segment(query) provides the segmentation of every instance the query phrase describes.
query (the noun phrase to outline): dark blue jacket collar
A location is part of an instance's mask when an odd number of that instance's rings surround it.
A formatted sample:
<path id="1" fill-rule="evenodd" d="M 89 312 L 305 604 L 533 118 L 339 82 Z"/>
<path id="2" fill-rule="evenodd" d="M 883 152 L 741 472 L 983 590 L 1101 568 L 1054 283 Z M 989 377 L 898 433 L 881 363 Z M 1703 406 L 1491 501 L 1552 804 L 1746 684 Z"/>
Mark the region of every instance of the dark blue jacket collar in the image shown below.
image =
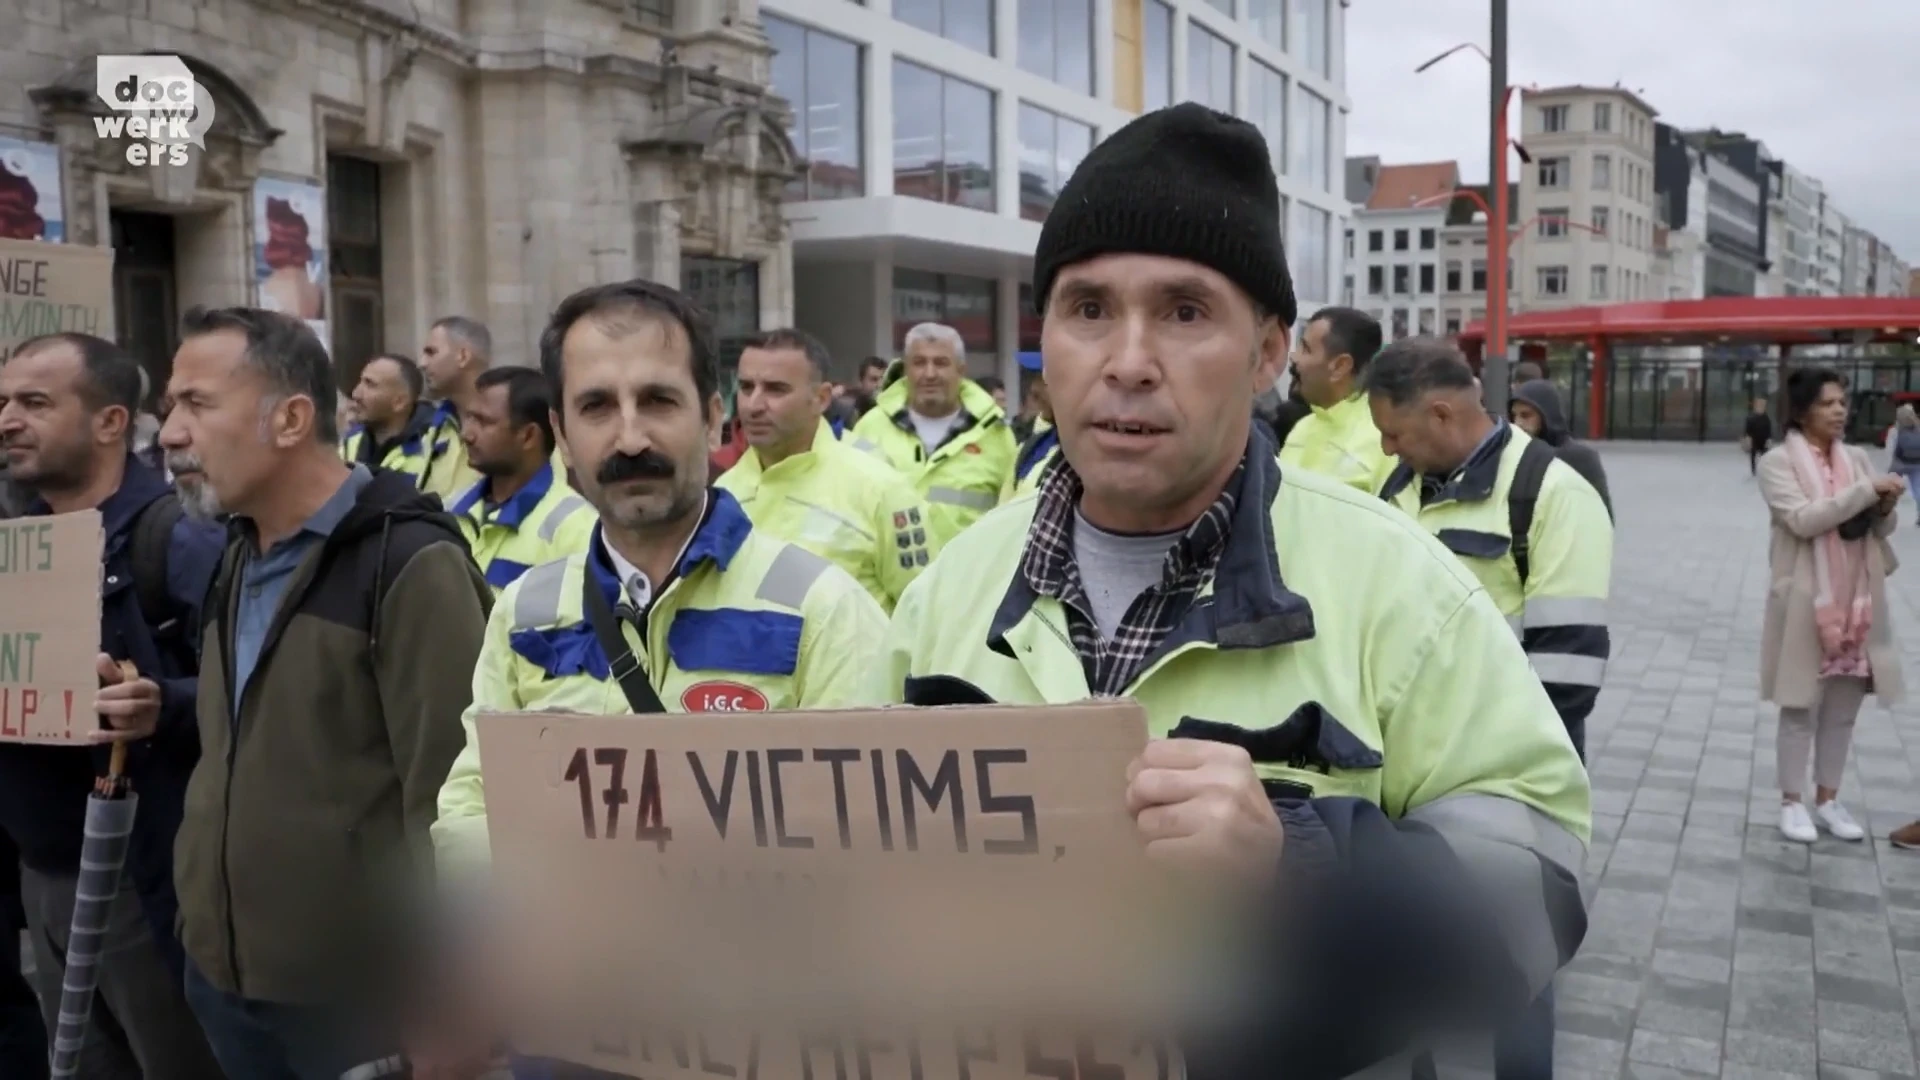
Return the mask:
<path id="1" fill-rule="evenodd" d="M 708 506 L 705 515 L 674 572 L 675 577 L 686 577 L 702 563 L 710 562 L 720 571 L 725 572 L 752 530 L 752 525 L 745 511 L 728 491 L 709 487 Z M 596 523 L 588 543 L 587 570 L 606 597 L 610 607 L 620 605 L 624 596 L 622 585 L 607 556 L 601 536 L 601 525 Z M 654 594 L 656 598 L 665 590 L 667 582 L 654 583 Z"/>
<path id="2" fill-rule="evenodd" d="M 1047 430 L 1031 437 L 1020 450 L 1016 463 L 1015 477 L 1016 481 L 1023 481 L 1037 464 L 1059 443 L 1058 427 L 1049 427 Z"/>
<path id="3" fill-rule="evenodd" d="M 110 538 L 127 531 L 144 507 L 172 490 L 163 475 L 145 464 L 129 451 L 126 457 L 122 482 L 119 487 L 96 508 L 101 514 L 104 535 Z M 47 516 L 53 512 L 45 500 L 37 497 L 27 510 L 28 516 Z"/>
<path id="4" fill-rule="evenodd" d="M 1264 424 L 1251 427 L 1230 533 L 1215 574 L 1212 596 L 1197 601 L 1178 627 L 1159 645 L 1142 670 L 1173 649 L 1198 642 L 1224 649 L 1253 649 L 1273 647 L 1311 639 L 1315 634 L 1312 609 L 1306 598 L 1286 588 L 1279 565 L 1272 513 L 1282 482 L 1276 447 Z M 1002 655 L 1014 656 L 1004 635 L 1027 616 L 1038 596 L 1017 571 L 989 627 L 987 646 Z"/>
<path id="5" fill-rule="evenodd" d="M 547 460 L 521 489 L 502 503 L 486 522 L 517 530 L 551 489 L 554 477 L 550 460 Z M 484 477 L 454 504 L 451 512 L 458 517 L 467 517 L 475 505 L 485 499 L 492 478 Z"/>

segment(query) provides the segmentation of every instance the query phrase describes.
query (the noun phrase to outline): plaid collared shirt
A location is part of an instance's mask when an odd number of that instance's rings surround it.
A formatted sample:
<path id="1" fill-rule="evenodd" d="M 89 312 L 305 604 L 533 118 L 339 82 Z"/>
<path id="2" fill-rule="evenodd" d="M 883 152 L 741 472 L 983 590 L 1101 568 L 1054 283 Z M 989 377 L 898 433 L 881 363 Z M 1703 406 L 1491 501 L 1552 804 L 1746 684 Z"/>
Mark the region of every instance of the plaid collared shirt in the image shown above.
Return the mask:
<path id="1" fill-rule="evenodd" d="M 1084 488 L 1080 479 L 1062 457 L 1041 482 L 1035 514 L 1020 569 L 1025 581 L 1037 594 L 1058 600 L 1067 612 L 1070 636 L 1083 664 L 1090 689 L 1095 696 L 1118 696 L 1124 693 L 1150 657 L 1188 612 L 1194 599 L 1214 575 L 1226 545 L 1245 467 L 1244 462 L 1229 480 L 1219 498 L 1173 543 L 1166 556 L 1161 581 L 1134 599 L 1110 641 L 1100 635 L 1074 554 L 1073 537 L 1076 509 Z"/>

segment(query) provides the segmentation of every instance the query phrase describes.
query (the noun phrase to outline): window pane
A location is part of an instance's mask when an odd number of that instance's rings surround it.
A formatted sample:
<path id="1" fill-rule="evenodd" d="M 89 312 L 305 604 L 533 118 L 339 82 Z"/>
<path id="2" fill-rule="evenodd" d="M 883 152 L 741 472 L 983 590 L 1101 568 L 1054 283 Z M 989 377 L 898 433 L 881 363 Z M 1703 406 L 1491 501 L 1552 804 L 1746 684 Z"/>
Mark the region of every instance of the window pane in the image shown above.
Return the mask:
<path id="1" fill-rule="evenodd" d="M 897 59 L 893 66 L 894 131 L 893 138 L 894 185 L 896 194 L 939 201 L 943 200 L 941 157 L 942 78 L 937 73 Z"/>
<path id="2" fill-rule="evenodd" d="M 1303 299 L 1326 300 L 1330 294 L 1329 234 L 1333 217 L 1329 212 L 1302 204 L 1296 204 L 1300 223 L 1293 241 L 1296 257 L 1292 260 L 1299 294 Z M 1399 270 L 1403 268 L 1396 268 L 1396 291 L 1406 291 L 1398 287 Z"/>
<path id="3" fill-rule="evenodd" d="M 1018 112 L 1020 212 L 1024 219 L 1043 222 L 1058 192 L 1055 174 L 1055 115 L 1022 102 Z"/>
<path id="4" fill-rule="evenodd" d="M 959 331 L 969 353 L 993 353 L 996 349 L 995 314 L 997 281 L 954 275 L 943 275 L 945 299 L 945 321 Z"/>
<path id="5" fill-rule="evenodd" d="M 1262 39 L 1276 49 L 1282 50 L 1286 49 L 1286 0 L 1247 0 L 1247 21 L 1253 24 Z"/>
<path id="6" fill-rule="evenodd" d="M 1050 79 L 1055 77 L 1054 0 L 1017 0 L 1018 24 L 1018 65 L 1021 69 Z"/>
<path id="7" fill-rule="evenodd" d="M 864 194 L 861 139 L 860 48 L 852 42 L 769 16 L 763 20 L 777 51 L 773 63 L 774 88 L 792 103 L 795 114 L 791 134 L 797 149 L 808 161 L 808 172 L 790 183 L 786 195 L 792 199 L 857 197 Z"/>
<path id="8" fill-rule="evenodd" d="M 1171 7 L 1160 0 L 1145 0 L 1143 15 L 1144 56 L 1143 89 L 1143 107 L 1148 112 L 1169 106 L 1173 102 L 1171 53 L 1173 28 L 1173 12 Z"/>
<path id="9" fill-rule="evenodd" d="M 983 210 L 994 210 L 993 98 L 990 90 L 948 77 L 944 82 L 944 124 L 943 159 L 947 168 L 946 202 Z"/>
<path id="10" fill-rule="evenodd" d="M 1287 80 L 1284 75 L 1262 63 L 1254 61 L 1248 91 L 1250 99 L 1248 106 L 1249 117 L 1267 140 L 1270 157 L 1279 171 L 1285 172 L 1286 145 Z"/>
<path id="11" fill-rule="evenodd" d="M 1054 79 L 1063 86 L 1084 93 L 1093 93 L 1092 71 L 1093 31 L 1091 0 L 1053 0 L 1056 16 L 1054 34 L 1056 65 Z"/>
<path id="12" fill-rule="evenodd" d="M 1330 103 L 1305 88 L 1296 88 L 1299 111 L 1298 125 L 1291 138 L 1291 159 L 1290 174 L 1303 179 L 1317 189 L 1326 190 L 1329 186 Z"/>
<path id="13" fill-rule="evenodd" d="M 1233 52 L 1231 45 L 1221 37 L 1194 24 L 1189 25 L 1189 76 L 1188 99 L 1222 112 L 1232 112 Z"/>
<path id="14" fill-rule="evenodd" d="M 1209 4 L 1228 16 L 1233 16 L 1233 0 L 1206 0 Z"/>
<path id="15" fill-rule="evenodd" d="M 892 7 L 893 18 L 936 35 L 942 33 L 941 0 L 894 0 Z"/>
<path id="16" fill-rule="evenodd" d="M 1330 74 L 1330 0 L 1290 0 L 1294 16 L 1293 44 L 1303 57 L 1309 70 L 1324 77 Z"/>
<path id="17" fill-rule="evenodd" d="M 949 39 L 987 55 L 993 55 L 993 0 L 943 0 L 943 35 Z"/>
<path id="18" fill-rule="evenodd" d="M 1094 143 L 1094 134 L 1092 126 L 1059 117 L 1056 121 L 1055 161 L 1055 186 L 1063 186 L 1091 150 Z"/>
<path id="19" fill-rule="evenodd" d="M 900 347 L 908 330 L 922 322 L 943 322 L 946 317 L 943 284 L 938 274 L 896 267 L 893 274 L 893 307 L 894 323 L 892 343 L 895 348 Z"/>

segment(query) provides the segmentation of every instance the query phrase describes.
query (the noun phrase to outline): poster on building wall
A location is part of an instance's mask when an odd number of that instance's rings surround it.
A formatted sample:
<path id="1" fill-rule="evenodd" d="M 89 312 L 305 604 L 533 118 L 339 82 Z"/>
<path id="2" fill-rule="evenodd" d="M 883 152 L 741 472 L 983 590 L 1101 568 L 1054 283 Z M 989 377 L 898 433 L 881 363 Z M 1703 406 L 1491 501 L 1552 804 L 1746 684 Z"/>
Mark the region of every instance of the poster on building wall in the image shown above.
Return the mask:
<path id="1" fill-rule="evenodd" d="M 308 182 L 263 178 L 255 182 L 253 205 L 255 278 L 261 307 L 297 316 L 306 321 L 324 345 L 330 346 L 327 305 L 327 255 L 324 189 Z"/>
<path id="2" fill-rule="evenodd" d="M 0 239 L 54 242 L 64 242 L 64 218 L 59 149 L 53 144 L 0 136 Z"/>

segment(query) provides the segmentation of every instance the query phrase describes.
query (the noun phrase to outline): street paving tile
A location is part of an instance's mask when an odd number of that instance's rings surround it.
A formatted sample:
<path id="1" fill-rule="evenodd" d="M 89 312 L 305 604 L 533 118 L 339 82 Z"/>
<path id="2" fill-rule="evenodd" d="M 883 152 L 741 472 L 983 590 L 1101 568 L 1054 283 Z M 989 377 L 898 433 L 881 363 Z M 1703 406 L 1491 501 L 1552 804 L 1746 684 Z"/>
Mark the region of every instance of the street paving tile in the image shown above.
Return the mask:
<path id="1" fill-rule="evenodd" d="M 1870 698 L 1861 715 L 1841 797 L 1870 835 L 1858 845 L 1823 837 L 1809 848 L 1778 836 L 1774 709 L 1758 699 L 1758 653 L 1767 589 L 1768 518 L 1743 456 L 1731 445 L 1600 444 L 1618 521 L 1611 603 L 1613 659 L 1587 735 L 1594 790 L 1594 838 L 1585 872 L 1592 928 L 1580 954 L 1558 980 L 1558 1077 L 1719 1077 L 1725 1080 L 1861 1080 L 1917 1077 L 1915 1033 L 1920 1031 L 1920 854 L 1892 848 L 1887 833 L 1920 815 L 1920 702 L 1889 708 Z M 1903 502 L 1894 550 L 1911 568 L 1889 579 L 1889 614 L 1910 678 L 1920 687 L 1920 541 L 1911 504 Z"/>

